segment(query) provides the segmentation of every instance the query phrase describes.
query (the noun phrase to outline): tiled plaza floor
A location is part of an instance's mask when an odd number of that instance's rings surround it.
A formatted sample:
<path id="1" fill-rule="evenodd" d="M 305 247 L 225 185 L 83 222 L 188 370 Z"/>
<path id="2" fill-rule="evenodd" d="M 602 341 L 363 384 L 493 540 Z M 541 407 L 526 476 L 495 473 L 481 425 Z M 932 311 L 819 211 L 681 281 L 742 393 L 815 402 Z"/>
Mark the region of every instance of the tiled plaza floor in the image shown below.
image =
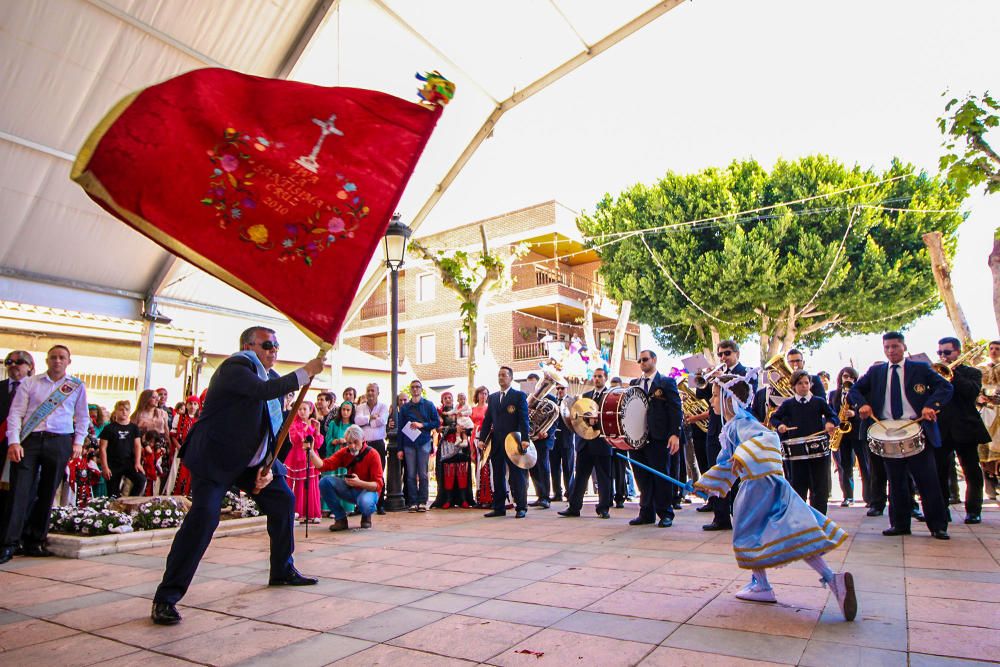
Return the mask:
<path id="1" fill-rule="evenodd" d="M 530 511 L 527 520 L 482 518 L 481 511 L 454 510 L 376 517 L 373 530 L 332 534 L 323 526 L 297 530 L 296 562 L 301 572 L 321 578 L 318 586 L 293 589 L 267 587 L 267 539 L 264 533 L 214 541 L 180 610 L 185 620 L 175 627 L 155 627 L 149 620 L 150 598 L 163 568 L 166 547 L 83 560 L 17 558 L 0 569 L 0 665 L 121 665 L 242 664 L 305 667 L 330 664 L 345 665 L 643 665 L 967 665 L 1000 660 L 1000 511 L 990 502 L 980 526 L 951 525 L 951 542 L 934 541 L 917 522 L 912 537 L 883 538 L 887 518 L 867 518 L 862 507 L 831 509 L 831 516 L 852 534 L 848 543 L 828 557 L 833 566 L 853 571 L 861 600 L 857 621 L 847 624 L 813 571 L 800 563 L 771 572 L 778 605 L 739 602 L 732 595 L 748 577 L 734 565 L 727 533 L 705 533 L 700 528 L 706 516 L 687 504 L 672 529 L 628 526 L 636 507 L 612 511 L 612 520 L 598 520 L 588 504 L 583 519 L 560 518 L 553 509 Z"/>

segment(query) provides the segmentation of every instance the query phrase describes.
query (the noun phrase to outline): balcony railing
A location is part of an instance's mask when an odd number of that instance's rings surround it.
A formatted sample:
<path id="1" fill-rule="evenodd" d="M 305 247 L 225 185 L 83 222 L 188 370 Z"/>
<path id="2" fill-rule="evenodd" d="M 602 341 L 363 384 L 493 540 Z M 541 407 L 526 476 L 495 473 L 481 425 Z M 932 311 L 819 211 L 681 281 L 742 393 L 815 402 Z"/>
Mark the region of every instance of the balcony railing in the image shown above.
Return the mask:
<path id="1" fill-rule="evenodd" d="M 513 359 L 516 361 L 543 358 L 547 358 L 547 348 L 545 343 L 537 342 L 531 342 L 533 343 L 515 344 L 513 347 Z"/>
<path id="2" fill-rule="evenodd" d="M 590 279 L 572 272 L 555 270 L 537 265 L 529 266 L 515 267 L 513 271 L 516 280 L 514 290 L 520 290 L 549 285 L 561 285 L 594 297 L 605 297 L 603 288 L 600 284 Z"/>
<path id="3" fill-rule="evenodd" d="M 361 319 L 370 319 L 386 317 L 388 313 L 388 303 L 384 300 L 370 301 L 363 306 L 361 310 Z M 399 312 L 402 313 L 406 311 L 406 303 L 404 295 L 400 295 L 399 300 Z"/>

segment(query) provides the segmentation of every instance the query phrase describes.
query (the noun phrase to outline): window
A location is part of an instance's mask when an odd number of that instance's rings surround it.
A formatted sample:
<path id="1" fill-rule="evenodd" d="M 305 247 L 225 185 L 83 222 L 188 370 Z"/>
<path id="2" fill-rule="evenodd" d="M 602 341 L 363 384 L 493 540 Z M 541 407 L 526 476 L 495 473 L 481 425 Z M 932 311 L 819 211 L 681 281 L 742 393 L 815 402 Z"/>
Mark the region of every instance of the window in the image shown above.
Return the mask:
<path id="1" fill-rule="evenodd" d="M 425 334 L 417 336 L 416 356 L 418 364 L 431 364 L 436 362 L 436 338 L 435 334 Z"/>
<path id="2" fill-rule="evenodd" d="M 422 302 L 433 300 L 435 293 L 436 275 L 432 273 L 426 273 L 418 276 L 416 285 L 417 297 L 417 301 Z"/>
<path id="3" fill-rule="evenodd" d="M 465 331 L 461 329 L 457 331 L 457 338 L 456 359 L 467 359 L 469 356 L 469 352 L 468 335 Z"/>
<path id="4" fill-rule="evenodd" d="M 632 361 L 638 361 L 639 343 L 638 336 L 634 334 L 627 334 L 625 335 L 624 348 L 624 359 Z"/>

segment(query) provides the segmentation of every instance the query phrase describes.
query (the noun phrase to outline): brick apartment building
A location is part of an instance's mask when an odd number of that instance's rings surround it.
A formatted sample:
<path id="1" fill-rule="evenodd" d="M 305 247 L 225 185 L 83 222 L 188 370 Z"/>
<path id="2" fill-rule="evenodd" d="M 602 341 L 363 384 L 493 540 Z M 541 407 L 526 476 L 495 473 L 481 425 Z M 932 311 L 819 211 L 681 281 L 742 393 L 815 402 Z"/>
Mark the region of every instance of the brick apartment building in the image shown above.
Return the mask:
<path id="1" fill-rule="evenodd" d="M 512 266 L 513 284 L 509 290 L 492 294 L 483 312 L 486 345 L 498 364 L 510 365 L 515 370 L 515 381 L 521 381 L 547 357 L 545 344 L 538 342 L 549 333 L 558 340 L 584 339 L 582 324 L 586 299 L 594 300 L 594 332 L 599 345 L 610 352 L 618 316 L 618 306 L 605 295 L 597 272 L 601 262 L 595 252 L 586 250 L 575 223 L 576 213 L 553 200 L 420 238 L 425 248 L 476 251 L 481 248 L 479 225 L 484 225 L 492 247 L 524 243 L 530 250 Z M 400 358 L 408 360 L 416 376 L 435 392 L 465 389 L 468 347 L 459 319 L 459 298 L 443 284 L 433 264 L 409 254 L 399 277 Z M 388 357 L 389 338 L 388 290 L 385 280 L 343 331 L 344 343 L 376 356 Z M 641 348 L 638 323 L 628 323 L 620 368 L 622 377 L 634 377 L 641 374 L 636 359 Z"/>

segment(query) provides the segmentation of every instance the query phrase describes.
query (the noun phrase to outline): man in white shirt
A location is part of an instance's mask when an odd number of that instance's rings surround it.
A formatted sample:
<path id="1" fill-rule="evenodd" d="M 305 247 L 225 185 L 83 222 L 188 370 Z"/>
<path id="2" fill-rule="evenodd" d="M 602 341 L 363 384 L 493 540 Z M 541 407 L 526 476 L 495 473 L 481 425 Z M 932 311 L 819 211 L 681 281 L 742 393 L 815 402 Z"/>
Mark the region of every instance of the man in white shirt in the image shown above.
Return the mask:
<path id="1" fill-rule="evenodd" d="M 383 471 L 385 470 L 387 453 L 386 446 L 386 427 L 389 415 L 389 410 L 386 404 L 378 402 L 379 388 L 377 384 L 373 382 L 366 385 L 365 400 L 359 403 L 355 409 L 355 424 L 361 426 L 364 438 L 368 445 L 377 451 L 380 457 Z M 385 484 L 382 488 L 377 505 L 377 514 L 384 516 Z"/>
<path id="2" fill-rule="evenodd" d="M 47 373 L 25 378 L 13 398 L 7 420 L 8 459 L 10 463 L 11 498 L 7 522 L 0 547 L 0 564 L 10 561 L 19 540 L 23 542 L 23 553 L 28 556 L 41 557 L 52 555 L 45 546 L 51 509 L 55 492 L 63 478 L 66 466 L 71 456 L 80 456 L 90 421 L 85 387 L 80 380 L 67 375 L 66 370 L 71 362 L 70 350 L 64 345 L 54 345 L 46 356 Z"/>

